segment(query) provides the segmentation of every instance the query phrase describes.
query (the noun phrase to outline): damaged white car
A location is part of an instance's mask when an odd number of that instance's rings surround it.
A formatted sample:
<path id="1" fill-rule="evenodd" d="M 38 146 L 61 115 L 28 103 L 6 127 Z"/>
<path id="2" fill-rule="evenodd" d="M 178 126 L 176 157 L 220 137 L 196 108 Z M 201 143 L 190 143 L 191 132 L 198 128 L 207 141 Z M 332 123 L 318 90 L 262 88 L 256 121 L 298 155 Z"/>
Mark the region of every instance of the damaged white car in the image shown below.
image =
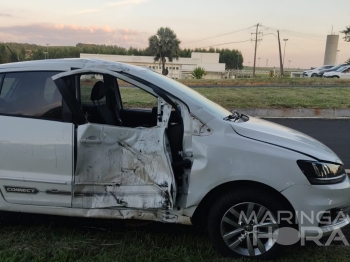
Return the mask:
<path id="1" fill-rule="evenodd" d="M 340 159 L 329 149 L 319 142 L 299 132 L 235 112 L 231 113 L 182 84 L 144 68 L 119 63 L 85 59 L 59 59 L 17 63 L 0 65 L 0 120 L 2 130 L 0 134 L 0 210 L 9 211 L 71 216 L 158 221 L 168 223 L 193 224 L 207 228 L 215 246 L 222 254 L 230 256 L 264 258 L 274 258 L 291 240 L 290 232 L 297 232 L 296 241 L 304 237 L 327 235 L 349 224 L 347 213 L 350 205 L 350 184 Z M 154 107 L 149 109 L 131 108 L 128 103 L 133 100 L 135 104 L 142 104 L 145 98 Z M 314 214 L 313 219 L 302 219 L 303 213 L 309 218 Z M 289 214 L 284 219 L 280 214 Z"/>

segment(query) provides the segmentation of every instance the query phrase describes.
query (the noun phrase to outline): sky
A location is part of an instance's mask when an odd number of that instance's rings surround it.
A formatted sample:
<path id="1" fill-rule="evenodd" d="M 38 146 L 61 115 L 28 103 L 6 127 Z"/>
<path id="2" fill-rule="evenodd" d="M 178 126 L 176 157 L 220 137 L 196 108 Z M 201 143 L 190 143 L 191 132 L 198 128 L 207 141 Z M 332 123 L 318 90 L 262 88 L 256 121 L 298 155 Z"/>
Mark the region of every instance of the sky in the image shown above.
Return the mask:
<path id="1" fill-rule="evenodd" d="M 254 36 L 257 24 L 263 25 L 258 29 L 261 33 L 257 51 L 257 66 L 279 66 L 279 57 L 276 30 L 280 31 L 282 54 L 285 49 L 285 68 L 307 68 L 319 66 L 323 64 L 326 41 L 326 36 L 332 32 L 340 35 L 339 41 L 337 62 L 341 63 L 350 58 L 350 43 L 346 43 L 339 32 L 350 25 L 350 1 L 346 0 L 295 0 L 291 1 L 283 0 L 181 0 L 174 1 L 164 0 L 102 0 L 97 1 L 85 0 L 62 0 L 58 1 L 46 0 L 20 0 L 6 1 L 2 0 L 0 12 L 0 42 L 18 42 L 53 46 L 64 45 L 74 45 L 81 43 L 116 45 L 124 47 L 146 48 L 148 44 L 148 38 L 155 33 L 161 27 L 170 27 L 181 41 L 180 48 L 207 48 L 212 47 L 236 49 L 242 52 L 244 59 L 244 65 L 252 67 L 254 58 L 254 44 L 251 40 Z M 282 39 L 289 39 L 285 43 Z"/>

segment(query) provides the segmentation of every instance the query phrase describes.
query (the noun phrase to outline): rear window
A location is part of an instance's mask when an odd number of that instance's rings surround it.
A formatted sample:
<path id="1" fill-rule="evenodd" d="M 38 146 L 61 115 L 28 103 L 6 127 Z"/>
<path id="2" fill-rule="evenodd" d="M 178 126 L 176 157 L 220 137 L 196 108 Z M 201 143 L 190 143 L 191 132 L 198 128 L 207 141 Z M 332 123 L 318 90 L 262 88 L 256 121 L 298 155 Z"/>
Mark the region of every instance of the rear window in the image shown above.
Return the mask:
<path id="1" fill-rule="evenodd" d="M 59 72 L 17 72 L 15 73 L 9 73 L 5 74 L 2 82 L 0 96 L 0 114 L 22 116 L 32 117 L 53 120 L 62 120 L 62 97 L 51 77 Z"/>

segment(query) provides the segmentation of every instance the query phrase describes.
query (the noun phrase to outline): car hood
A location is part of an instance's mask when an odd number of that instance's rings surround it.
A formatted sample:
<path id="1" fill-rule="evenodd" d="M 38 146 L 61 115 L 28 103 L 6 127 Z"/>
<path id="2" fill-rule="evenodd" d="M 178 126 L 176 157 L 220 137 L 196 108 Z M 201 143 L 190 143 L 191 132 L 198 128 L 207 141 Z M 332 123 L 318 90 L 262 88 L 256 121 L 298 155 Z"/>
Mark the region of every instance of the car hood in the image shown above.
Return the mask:
<path id="1" fill-rule="evenodd" d="M 317 159 L 327 161 L 343 164 L 337 155 L 333 151 L 323 144 L 315 139 L 300 132 L 268 121 L 252 117 L 250 117 L 250 120 L 246 122 L 230 122 L 234 130 L 240 135 L 252 139 L 271 144 L 299 152 Z"/>

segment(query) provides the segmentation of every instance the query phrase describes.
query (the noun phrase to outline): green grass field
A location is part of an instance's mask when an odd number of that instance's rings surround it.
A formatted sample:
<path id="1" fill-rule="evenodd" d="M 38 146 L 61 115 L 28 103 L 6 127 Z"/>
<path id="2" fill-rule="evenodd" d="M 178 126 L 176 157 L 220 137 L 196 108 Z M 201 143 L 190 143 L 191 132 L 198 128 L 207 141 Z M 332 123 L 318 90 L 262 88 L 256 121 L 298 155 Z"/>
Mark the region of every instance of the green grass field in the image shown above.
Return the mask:
<path id="1" fill-rule="evenodd" d="M 246 261 L 250 260 L 234 260 L 221 257 L 212 247 L 208 235 L 198 233 L 190 226 L 154 223 L 140 227 L 127 227 L 120 225 L 119 221 L 92 219 L 57 217 L 33 215 L 1 213 L 0 240 L 0 261 L 4 262 L 11 261 L 34 261 L 38 262 L 57 261 L 63 262 L 74 261 L 86 262 L 91 261 L 97 262 L 104 261 L 147 261 L 152 262 L 163 261 Z M 319 247 L 312 243 L 308 243 L 305 247 L 296 246 L 288 248 L 279 261 L 291 262 L 298 261 L 350 261 L 350 247 L 339 245 L 335 245 L 327 247 Z"/>
<path id="2" fill-rule="evenodd" d="M 339 109 L 350 108 L 350 80 L 338 79 L 306 78 L 266 78 L 262 79 L 242 79 L 234 80 L 230 79 L 226 80 L 197 80 L 193 79 L 185 80 L 180 80 L 185 84 L 191 86 L 202 95 L 228 109 L 239 108 L 302 108 Z M 124 107 L 129 108 L 149 108 L 156 105 L 154 97 L 137 88 L 130 88 L 130 84 L 118 80 L 120 86 L 120 90 Z M 93 84 L 96 80 L 88 80 L 83 82 L 81 92 L 82 100 L 90 104 L 90 95 Z M 233 88 L 223 87 L 219 86 L 230 86 Z M 283 85 L 286 87 L 278 87 L 278 85 Z M 208 89 L 206 86 L 212 86 Z"/>
<path id="3" fill-rule="evenodd" d="M 232 88 L 222 88 L 216 87 L 214 88 L 195 88 L 195 90 L 204 96 L 213 101 L 228 109 L 239 108 L 316 108 L 327 109 L 340 108 L 338 109 L 350 108 L 350 88 L 342 87 L 329 88 L 323 87 L 302 87 L 280 88 L 256 87 Z M 125 107 L 136 107 L 145 108 L 154 106 L 154 100 L 152 96 L 146 95 L 140 90 L 133 88 L 122 87 L 121 92 Z"/>

